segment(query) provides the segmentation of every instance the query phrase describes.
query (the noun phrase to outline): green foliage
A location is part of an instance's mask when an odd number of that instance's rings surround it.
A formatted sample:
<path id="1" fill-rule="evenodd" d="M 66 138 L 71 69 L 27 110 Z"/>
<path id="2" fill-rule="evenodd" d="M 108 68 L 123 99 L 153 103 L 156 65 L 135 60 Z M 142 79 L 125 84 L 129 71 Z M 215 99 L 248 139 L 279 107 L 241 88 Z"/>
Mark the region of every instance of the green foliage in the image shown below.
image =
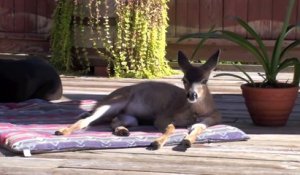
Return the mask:
<path id="1" fill-rule="evenodd" d="M 54 20 L 57 25 L 53 29 L 53 34 L 60 33 L 62 27 L 68 28 L 68 35 L 64 34 L 58 35 L 52 35 L 53 62 L 59 62 L 57 65 L 63 68 L 70 68 L 71 47 L 74 48 L 77 60 L 82 67 L 89 68 L 88 55 L 88 50 L 85 48 L 91 48 L 99 54 L 99 57 L 106 59 L 109 64 L 108 68 L 113 67 L 115 76 L 120 77 L 149 78 L 160 77 L 175 73 L 169 66 L 165 58 L 166 36 L 166 29 L 168 25 L 167 8 L 167 4 L 168 0 L 116 0 L 115 6 L 110 4 L 111 0 L 90 0 L 86 1 L 72 0 L 73 5 L 70 0 L 62 0 L 58 5 L 56 11 Z M 111 10 L 115 10 L 116 18 L 116 26 L 112 25 L 113 19 L 111 15 Z M 68 41 L 68 47 L 62 50 L 60 39 Z M 68 4 L 70 9 L 59 10 L 67 7 Z M 69 62 L 60 62 L 67 58 Z"/>
<path id="2" fill-rule="evenodd" d="M 173 73 L 165 58 L 166 37 L 167 19 L 167 4 L 168 0 L 140 0 L 131 1 L 117 0 L 116 12 L 118 17 L 117 26 L 117 35 L 115 47 L 113 54 L 114 58 L 114 65 L 115 75 L 119 77 L 154 78 L 169 75 Z"/>
<path id="3" fill-rule="evenodd" d="M 71 26 L 72 16 L 74 8 L 74 5 L 72 0 L 59 0 L 53 16 L 54 20 L 53 21 L 53 26 L 51 32 L 51 48 L 52 52 L 51 63 L 59 70 L 63 70 L 70 71 L 72 65 L 71 56 L 71 50 L 73 39 L 72 41 Z"/>
<path id="4" fill-rule="evenodd" d="M 293 25 L 289 25 L 290 18 L 294 4 L 295 4 L 295 0 L 290 0 L 289 3 L 286 16 L 280 33 L 276 40 L 272 54 L 268 55 L 266 47 L 261 38 L 255 30 L 243 20 L 237 17 L 235 19 L 241 27 L 243 27 L 247 31 L 249 35 L 255 39 L 257 46 L 251 43 L 246 39 L 242 36 L 238 34 L 231 31 L 225 30 L 211 30 L 206 33 L 199 33 L 189 34 L 181 37 L 179 41 L 184 40 L 188 38 L 203 38 L 200 43 L 202 43 L 209 38 L 216 38 L 225 39 L 231 41 L 244 48 L 254 55 L 258 62 L 263 68 L 265 73 L 264 80 L 260 85 L 263 87 L 278 87 L 278 82 L 276 78 L 279 72 L 289 66 L 294 66 L 294 73 L 293 84 L 297 86 L 299 85 L 300 77 L 300 63 L 299 59 L 295 58 L 287 58 L 283 59 L 286 53 L 291 49 L 295 47 L 300 44 L 300 40 L 296 40 L 284 48 L 283 43 L 287 35 L 297 26 Z M 253 86 L 257 85 L 245 71 L 238 67 L 241 72 L 247 77 L 245 78 L 237 75 L 231 74 L 219 74 L 216 76 L 233 76 L 240 79 L 252 84 Z"/>

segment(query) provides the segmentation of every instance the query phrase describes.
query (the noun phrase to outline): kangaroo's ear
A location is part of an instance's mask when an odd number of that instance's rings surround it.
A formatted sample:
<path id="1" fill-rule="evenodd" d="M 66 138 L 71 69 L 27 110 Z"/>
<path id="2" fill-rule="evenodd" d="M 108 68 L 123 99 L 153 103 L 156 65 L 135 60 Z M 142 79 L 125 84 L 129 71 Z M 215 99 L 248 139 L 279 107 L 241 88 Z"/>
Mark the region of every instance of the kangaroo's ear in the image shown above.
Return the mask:
<path id="1" fill-rule="evenodd" d="M 206 62 L 206 63 L 201 66 L 201 68 L 203 68 L 207 70 L 211 71 L 215 69 L 217 65 L 219 60 L 219 56 L 221 52 L 220 48 L 219 50 L 214 53 Z"/>
<path id="2" fill-rule="evenodd" d="M 189 61 L 185 54 L 181 51 L 179 51 L 178 54 L 178 63 L 181 69 L 185 72 L 190 68 L 192 67 L 192 66 Z"/>

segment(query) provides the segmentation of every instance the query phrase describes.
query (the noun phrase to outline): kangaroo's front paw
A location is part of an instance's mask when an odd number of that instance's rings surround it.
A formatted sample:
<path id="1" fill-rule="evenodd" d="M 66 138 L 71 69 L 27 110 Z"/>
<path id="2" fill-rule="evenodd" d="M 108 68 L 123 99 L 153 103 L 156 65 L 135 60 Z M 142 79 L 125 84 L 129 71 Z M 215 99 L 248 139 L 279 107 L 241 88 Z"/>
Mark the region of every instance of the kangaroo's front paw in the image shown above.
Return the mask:
<path id="1" fill-rule="evenodd" d="M 129 130 L 127 128 L 123 127 L 117 127 L 116 129 L 115 127 L 114 133 L 115 135 L 120 136 L 129 136 L 130 134 Z"/>
<path id="2" fill-rule="evenodd" d="M 148 148 L 149 149 L 153 150 L 157 150 L 161 148 L 162 147 L 162 143 L 161 145 L 160 141 L 156 140 L 152 142 Z"/>
<path id="3" fill-rule="evenodd" d="M 187 140 L 186 138 L 182 140 L 180 144 L 180 145 L 185 147 L 188 148 L 192 146 L 192 142 L 188 139 Z"/>
<path id="4" fill-rule="evenodd" d="M 63 129 L 59 129 L 57 132 L 56 130 L 54 134 L 57 135 L 65 135 L 63 136 L 68 135 L 72 134 L 71 133 L 71 131 L 67 128 L 61 128 Z"/>

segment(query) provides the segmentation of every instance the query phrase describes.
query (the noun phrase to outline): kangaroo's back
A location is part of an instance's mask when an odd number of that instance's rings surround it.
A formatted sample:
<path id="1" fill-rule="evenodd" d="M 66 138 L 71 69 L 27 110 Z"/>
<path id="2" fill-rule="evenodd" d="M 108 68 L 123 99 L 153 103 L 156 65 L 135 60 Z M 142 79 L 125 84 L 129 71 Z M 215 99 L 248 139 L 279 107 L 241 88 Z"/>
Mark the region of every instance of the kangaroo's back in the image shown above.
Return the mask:
<path id="1" fill-rule="evenodd" d="M 158 82 L 146 82 L 131 86 L 129 91 L 129 95 L 126 107 L 124 109 L 124 113 L 131 115 L 143 120 L 154 120 L 159 117 L 166 116 L 172 116 L 179 111 L 185 106 L 187 101 L 185 92 L 183 89 L 168 83 Z"/>

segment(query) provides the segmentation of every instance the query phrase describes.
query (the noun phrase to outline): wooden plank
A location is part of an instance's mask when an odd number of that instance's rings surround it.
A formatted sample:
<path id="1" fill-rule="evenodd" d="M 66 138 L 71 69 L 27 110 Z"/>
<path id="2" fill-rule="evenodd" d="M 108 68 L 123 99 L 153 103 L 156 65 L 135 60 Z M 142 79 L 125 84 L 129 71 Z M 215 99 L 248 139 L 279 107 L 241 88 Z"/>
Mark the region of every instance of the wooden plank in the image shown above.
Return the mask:
<path id="1" fill-rule="evenodd" d="M 63 160 L 61 159 L 54 159 L 56 158 L 48 159 L 38 159 L 39 164 L 33 162 L 37 161 L 37 159 L 33 158 L 32 159 L 30 158 L 25 161 L 24 162 L 24 158 L 20 157 L 0 157 L 0 161 L 2 162 L 0 166 L 1 167 L 10 167 L 14 166 L 15 168 L 20 167 L 26 167 L 37 168 L 43 165 L 43 167 L 48 168 L 53 168 L 58 167 L 61 163 L 62 165 Z M 22 163 L 15 164 L 11 162 L 21 162 L 22 160 Z"/>
<path id="2" fill-rule="evenodd" d="M 4 38 L 9 40 L 12 39 L 20 39 L 18 40 L 22 42 L 22 38 L 26 43 L 26 39 L 27 40 L 31 41 L 30 40 L 39 42 L 42 41 L 47 41 L 49 34 L 44 34 L 30 33 L 30 35 L 28 35 L 24 36 L 24 33 L 7 32 L 0 32 L 0 38 Z M 26 34 L 28 34 L 27 32 Z"/>
<path id="3" fill-rule="evenodd" d="M 4 39 L 0 37 L 0 52 L 5 53 L 20 53 L 18 54 L 25 53 L 40 54 L 45 55 L 49 54 L 49 42 L 45 41 L 31 40 L 10 39 Z"/>
<path id="4" fill-rule="evenodd" d="M 152 156 L 147 160 L 149 162 L 141 162 L 145 159 L 138 159 L 137 161 L 117 159 L 114 159 L 112 165 L 112 160 L 108 161 L 106 160 L 102 160 L 100 165 L 96 160 L 85 161 L 75 160 L 71 161 L 71 160 L 66 161 L 61 167 L 65 168 L 84 169 L 95 169 L 99 170 L 106 169 L 116 170 L 131 171 L 142 171 L 158 173 L 179 173 L 196 174 L 200 172 L 204 174 L 232 174 L 239 174 L 238 170 L 239 171 L 243 171 L 243 174 L 260 174 L 263 172 L 272 172 L 272 174 L 294 173 L 299 172 L 299 162 L 286 162 L 285 165 L 281 165 L 281 162 L 272 161 L 268 161 L 250 160 L 244 161 L 233 159 L 224 158 L 224 159 L 217 158 L 197 157 L 193 157 L 191 160 L 187 157 L 177 157 L 173 158 L 169 156 L 162 161 L 164 157 L 158 156 L 160 160 L 156 159 L 156 157 Z M 236 168 L 233 173 L 232 168 Z M 157 160 L 154 162 L 149 160 Z M 277 171 L 271 171 L 275 169 Z M 198 166 L 193 166 L 196 164 Z M 232 165 L 236 165 L 233 167 Z"/>
<path id="5" fill-rule="evenodd" d="M 279 35 L 280 30 L 281 32 L 283 22 L 285 18 L 287 10 L 288 2 L 290 1 L 274 0 L 273 1 L 273 7 L 272 14 L 273 18 L 272 19 L 272 38 L 270 39 L 276 39 Z M 296 0 L 293 12 L 291 17 L 290 24 L 296 24 L 297 22 L 297 2 Z M 287 39 L 295 39 L 296 37 L 296 31 L 292 31 L 287 37 Z"/>
<path id="6" fill-rule="evenodd" d="M 24 15 L 25 19 L 24 18 L 25 26 L 25 33 L 36 33 L 37 31 L 37 0 L 26 0 L 24 6 L 24 11 L 22 15 Z"/>
<path id="7" fill-rule="evenodd" d="M 176 36 L 181 36 L 187 32 L 187 1 L 177 0 L 176 3 L 176 32 Z"/>
<path id="8" fill-rule="evenodd" d="M 184 152 L 176 151 L 172 150 L 172 146 L 166 146 L 160 150 L 154 151 L 149 151 L 144 148 L 117 149 L 115 150 L 108 149 L 102 150 L 94 150 L 80 151 L 80 156 L 72 152 L 58 153 L 47 153 L 40 155 L 35 155 L 36 158 L 45 158 L 50 159 L 55 157 L 60 158 L 76 159 L 80 158 L 84 160 L 87 159 L 100 159 L 103 157 L 107 157 L 107 160 L 120 159 L 128 160 L 141 159 L 145 161 L 153 162 L 151 161 L 161 162 L 161 159 L 165 160 L 165 157 L 187 157 L 191 159 L 193 158 L 202 157 L 217 158 L 221 159 L 230 157 L 233 159 L 256 160 L 269 161 L 289 161 L 300 162 L 299 153 L 296 149 L 293 154 L 286 150 L 276 151 L 269 148 L 268 150 L 265 144 L 265 150 L 261 150 L 253 149 L 254 144 L 258 144 L 262 141 L 257 142 L 249 140 L 250 141 L 245 141 L 233 143 L 224 143 L 202 144 L 196 144 L 192 147 L 188 149 Z M 160 157 L 159 159 L 151 160 L 153 156 Z M 260 152 L 260 154 L 253 154 L 256 152 Z"/>
<path id="9" fill-rule="evenodd" d="M 227 0 L 225 1 L 224 2 L 224 25 L 223 27 L 224 29 L 232 31 L 242 35 L 246 37 L 246 31 L 240 26 L 238 24 L 233 18 L 236 17 L 238 17 L 242 19 L 247 21 L 247 7 L 248 1 L 246 0 Z"/>
<path id="10" fill-rule="evenodd" d="M 215 26 L 215 29 L 222 29 L 223 23 L 223 1 L 221 0 L 200 0 L 200 19 L 199 17 L 200 23 L 200 31 L 203 32 L 207 31 L 213 26 Z"/>
<path id="11" fill-rule="evenodd" d="M 273 1 L 271 0 L 249 0 L 248 3 L 248 20 L 249 24 L 257 30 L 260 36 L 264 39 L 268 39 L 272 38 L 272 5 Z M 250 38 L 249 35 L 248 35 L 249 39 Z"/>
<path id="12" fill-rule="evenodd" d="M 50 32 L 51 27 L 51 23 L 52 19 L 51 18 L 54 11 L 55 6 L 55 2 L 52 0 L 39 0 L 35 3 L 37 3 L 37 18 L 36 16 L 37 24 L 37 33 L 49 34 Z"/>
<path id="13" fill-rule="evenodd" d="M 231 173 L 236 174 L 240 173 L 239 170 L 246 174 L 258 174 L 264 172 L 271 172 L 276 174 L 289 173 L 295 173 L 299 170 L 300 162 L 295 160 L 296 156 L 290 160 L 286 159 L 283 161 L 269 159 L 267 162 L 265 159 L 244 159 L 239 157 L 217 156 L 218 157 L 210 156 L 202 156 L 201 152 L 197 151 L 197 156 L 190 156 L 186 154 L 177 155 L 161 154 L 159 156 L 154 153 L 150 154 L 145 154 L 141 153 L 136 156 L 136 154 L 122 154 L 116 153 L 109 156 L 101 153 L 93 156 L 90 154 L 87 155 L 88 161 L 85 161 L 84 155 L 80 156 L 80 158 L 74 158 L 66 160 L 60 167 L 63 168 L 86 169 L 95 169 L 100 170 L 104 169 L 109 170 L 114 170 L 135 171 L 161 173 L 180 173 L 197 174 L 200 172 L 204 174 L 221 174 L 219 173 L 226 174 Z M 235 171 L 231 170 L 235 166 Z M 281 162 L 285 162 L 284 166 Z M 271 170 L 276 169 L 276 172 Z M 269 153 L 266 157 L 271 155 Z"/>
<path id="14" fill-rule="evenodd" d="M 213 40 L 211 39 L 207 41 L 205 45 L 205 49 L 202 49 L 197 52 L 194 58 L 196 60 L 205 60 L 218 49 L 222 50 L 221 56 L 221 60 L 224 61 L 240 61 L 242 62 L 253 63 L 257 61 L 253 58 L 253 55 L 242 48 L 233 44 L 231 45 L 225 45 L 226 41 L 224 40 Z M 196 43 L 192 44 L 188 44 L 181 42 L 182 43 L 177 43 L 169 42 L 167 46 L 167 53 L 166 57 L 168 60 L 175 61 L 177 58 L 178 50 L 180 50 L 184 52 L 190 58 L 193 52 L 196 47 Z"/>
<path id="15" fill-rule="evenodd" d="M 14 30 L 14 1 L 12 0 L 1 0 L 0 3 L 0 31 L 9 32 L 13 32 Z"/>
<path id="16" fill-rule="evenodd" d="M 102 93 L 106 94 L 111 90 L 124 86 L 132 85 L 132 84 L 144 81 L 145 80 L 128 79 L 124 80 L 120 79 L 114 79 L 108 80 L 104 78 L 77 78 L 75 79 L 71 77 L 63 77 L 62 78 L 65 92 L 70 92 L 79 91 L 84 88 L 84 92 Z M 208 84 L 210 88 L 212 93 L 241 93 L 240 86 L 244 82 L 239 80 L 232 77 L 215 77 L 213 76 L 221 72 L 219 71 L 214 71 L 211 76 L 211 78 Z M 183 75 L 177 75 L 169 78 L 157 79 L 152 81 L 167 81 L 180 87 L 183 87 L 182 83 L 180 79 Z M 292 80 L 292 73 L 282 73 L 278 75 L 278 80 L 284 82 L 288 80 Z M 249 72 L 255 81 L 263 79 L 259 76 L 258 76 L 256 72 Z M 233 73 L 238 75 L 243 76 L 241 72 L 226 71 L 226 73 Z M 228 96 L 229 100 L 228 101 L 232 100 L 231 104 L 236 101 L 232 99 L 232 96 Z M 224 97 L 222 97 L 220 102 L 224 102 L 224 100 L 228 100 Z M 220 71 L 223 72 L 225 71 Z"/>
<path id="17" fill-rule="evenodd" d="M 297 17 L 297 20 L 299 23 L 300 19 L 300 1 L 298 0 L 296 2 Z M 300 29 L 298 26 L 296 29 L 296 39 L 299 39 L 300 37 Z"/>
<path id="18" fill-rule="evenodd" d="M 237 45 L 229 41 L 220 39 L 208 39 L 205 44 L 205 49 L 199 50 L 194 59 L 197 60 L 204 60 L 208 57 L 218 49 L 221 49 L 222 53 L 221 54 L 221 61 L 233 61 L 245 63 L 255 63 L 257 62 L 255 58 L 251 53 Z M 178 38 L 168 38 L 167 41 L 168 42 L 167 49 L 167 53 L 166 58 L 171 61 L 177 59 L 178 50 L 182 51 L 189 57 L 191 56 L 196 46 L 200 39 L 191 39 L 187 40 L 177 43 Z M 263 40 L 268 49 L 268 53 L 271 53 L 274 45 L 275 40 Z M 299 47 L 296 48 L 291 50 L 287 53 L 287 57 L 299 57 Z M 284 46 L 293 41 L 291 40 L 286 40 Z M 251 39 L 250 42 L 255 43 L 255 41 Z"/>
<path id="19" fill-rule="evenodd" d="M 140 171 L 140 172 L 118 170 L 114 169 L 113 171 L 108 169 L 109 168 L 104 168 L 100 171 L 94 168 L 89 169 L 77 167 L 72 169 L 63 167 L 64 163 L 69 161 L 74 162 L 80 161 L 79 159 L 71 159 L 71 157 L 65 159 L 52 157 L 50 158 L 40 158 L 32 157 L 34 158 L 6 157 L 0 157 L 1 162 L 0 169 L 0 174 L 3 175 L 9 174 L 10 175 L 19 175 L 30 174 L 30 175 L 34 174 L 38 175 L 43 174 L 57 174 L 61 175 L 66 174 L 107 174 L 109 175 L 118 173 L 123 174 L 137 174 L 148 175 L 152 173 Z M 91 160 L 87 159 L 82 161 L 84 163 Z M 165 174 L 163 173 L 153 173 L 156 175 Z M 110 165 L 113 165 L 112 161 Z"/>
<path id="20" fill-rule="evenodd" d="M 69 174 L 76 175 L 85 175 L 89 174 L 96 175 L 114 175 L 118 174 L 123 175 L 167 175 L 170 173 L 164 173 L 144 172 L 140 172 L 112 170 L 102 170 L 88 169 L 60 168 L 54 168 L 56 169 L 50 168 L 44 168 L 44 167 L 32 169 L 31 167 L 23 167 L 19 168 L 11 167 L 2 167 L 4 168 L 0 168 L 0 174 L 3 175 L 71 175 Z"/>
<path id="21" fill-rule="evenodd" d="M 178 0 L 170 0 L 168 3 L 169 10 L 168 11 L 168 15 L 169 19 L 168 24 L 169 22 L 169 27 L 167 29 L 167 36 L 170 37 L 175 37 L 176 35 L 176 1 Z"/>
<path id="22" fill-rule="evenodd" d="M 47 18 L 51 18 L 53 15 L 56 5 L 56 1 L 54 0 L 45 0 L 48 8 L 45 10 L 47 11 L 46 16 Z M 111 5 L 110 3 L 109 5 Z"/>
<path id="23" fill-rule="evenodd" d="M 201 0 L 188 0 L 187 3 L 187 27 L 188 27 L 186 32 L 189 33 L 194 33 L 199 32 L 200 27 L 199 22 L 200 9 L 199 4 L 200 6 L 199 1 Z"/>
<path id="24" fill-rule="evenodd" d="M 17 33 L 24 33 L 25 31 L 25 8 L 24 10 L 25 4 L 25 0 L 14 0 L 14 13 L 15 11 L 14 18 L 14 32 Z M 25 36 L 22 34 L 20 35 L 18 36 Z"/>

